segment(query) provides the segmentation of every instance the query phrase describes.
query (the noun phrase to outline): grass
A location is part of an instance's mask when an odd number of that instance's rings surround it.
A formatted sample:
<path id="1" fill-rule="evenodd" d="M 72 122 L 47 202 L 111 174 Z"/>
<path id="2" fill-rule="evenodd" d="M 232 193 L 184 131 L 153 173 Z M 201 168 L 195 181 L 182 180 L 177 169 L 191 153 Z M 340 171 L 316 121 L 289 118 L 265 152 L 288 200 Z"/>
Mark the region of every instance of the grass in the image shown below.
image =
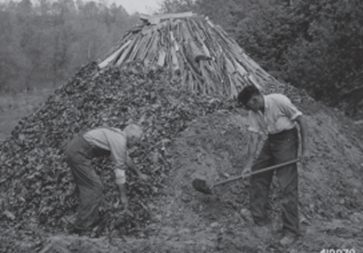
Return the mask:
<path id="1" fill-rule="evenodd" d="M 44 89 L 27 92 L 22 92 L 13 94 L 9 93 L 4 94 L 0 94 L 0 142 L 6 138 L 10 134 L 12 130 L 17 124 L 20 119 L 25 116 L 28 115 L 34 111 L 45 102 L 52 90 L 48 89 Z"/>

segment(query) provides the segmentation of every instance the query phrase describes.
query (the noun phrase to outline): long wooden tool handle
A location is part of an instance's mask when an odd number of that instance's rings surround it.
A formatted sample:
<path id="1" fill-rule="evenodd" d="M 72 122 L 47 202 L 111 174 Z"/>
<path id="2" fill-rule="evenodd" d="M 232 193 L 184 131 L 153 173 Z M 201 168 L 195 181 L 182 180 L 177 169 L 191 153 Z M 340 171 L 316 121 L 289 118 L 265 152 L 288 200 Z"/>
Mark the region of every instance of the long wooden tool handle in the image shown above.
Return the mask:
<path id="1" fill-rule="evenodd" d="M 299 159 L 294 159 L 296 160 L 293 160 L 283 163 L 271 166 L 257 171 L 254 171 L 249 174 L 250 176 L 254 175 L 268 171 L 278 168 L 295 163 L 299 161 Z M 217 183 L 212 186 L 212 188 L 216 186 L 225 184 L 231 182 L 241 179 L 245 178 L 247 176 L 242 175 Z"/>

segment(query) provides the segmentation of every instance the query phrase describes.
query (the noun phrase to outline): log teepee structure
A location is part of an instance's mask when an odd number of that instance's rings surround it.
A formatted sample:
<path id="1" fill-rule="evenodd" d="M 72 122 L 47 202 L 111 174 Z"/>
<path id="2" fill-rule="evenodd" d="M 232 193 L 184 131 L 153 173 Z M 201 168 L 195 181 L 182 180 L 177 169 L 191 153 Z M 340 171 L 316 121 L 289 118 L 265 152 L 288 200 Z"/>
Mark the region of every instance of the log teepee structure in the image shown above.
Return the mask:
<path id="1" fill-rule="evenodd" d="M 221 94 L 234 98 L 244 86 L 253 84 L 263 90 L 271 85 L 275 87 L 283 85 L 265 71 L 245 53 L 243 49 L 219 26 L 212 23 L 207 17 L 202 17 L 188 12 L 184 13 L 149 16 L 141 16 L 142 24 L 127 32 L 106 57 L 99 62 L 99 67 L 104 68 L 108 66 L 118 66 L 130 62 L 141 62 L 145 67 L 153 69 L 163 68 L 169 70 L 171 79 L 180 78 L 182 83 L 192 90 L 206 94 Z"/>

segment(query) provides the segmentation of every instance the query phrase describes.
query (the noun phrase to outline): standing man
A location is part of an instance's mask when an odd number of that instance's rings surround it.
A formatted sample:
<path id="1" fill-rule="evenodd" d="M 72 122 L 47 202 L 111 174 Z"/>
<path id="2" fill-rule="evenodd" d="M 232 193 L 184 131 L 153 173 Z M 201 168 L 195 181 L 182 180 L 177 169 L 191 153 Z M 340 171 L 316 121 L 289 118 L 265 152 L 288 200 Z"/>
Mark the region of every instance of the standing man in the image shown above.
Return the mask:
<path id="1" fill-rule="evenodd" d="M 297 124 L 300 126 L 301 142 L 301 158 L 304 163 L 308 156 L 307 129 L 307 124 L 302 114 L 291 102 L 287 97 L 281 94 L 272 94 L 264 96 L 260 92 L 255 86 L 247 86 L 238 94 L 238 103 L 242 105 L 249 110 L 249 125 L 248 129 L 251 135 L 246 164 L 242 174 L 247 175 L 252 171 L 256 171 L 269 166 L 286 162 L 296 159 L 298 155 L 298 148 L 299 144 Z M 298 201 L 298 178 L 297 165 L 295 164 L 285 166 L 276 170 L 276 174 L 281 190 L 281 198 L 282 218 L 283 224 L 282 231 L 284 235 L 279 243 L 285 245 L 293 243 L 299 234 Z M 268 194 L 274 171 L 270 171 L 255 175 L 250 178 L 250 206 L 253 219 L 256 225 L 260 226 L 264 226 L 269 223 L 268 214 L 266 208 L 268 204 Z M 267 135 L 268 137 L 256 161 L 253 166 L 253 161 L 256 155 L 260 135 Z"/>
<path id="2" fill-rule="evenodd" d="M 102 196 L 102 184 L 99 177 L 91 166 L 91 158 L 107 155 L 111 155 L 115 165 L 114 169 L 116 181 L 120 192 L 120 198 L 126 211 L 128 207 L 128 200 L 125 186 L 126 178 L 125 171 L 128 167 L 135 172 L 141 179 L 146 180 L 147 176 L 142 174 L 137 168 L 127 153 L 127 148 L 130 148 L 139 142 L 142 137 L 143 131 L 138 125 L 130 124 L 122 131 L 117 128 L 102 127 L 91 130 L 76 137 L 67 145 L 66 152 L 66 160 L 72 171 L 77 186 L 79 190 L 80 203 L 78 209 L 78 211 L 74 225 L 74 233 L 80 233 L 89 229 L 98 221 L 99 217 L 98 209 Z"/>

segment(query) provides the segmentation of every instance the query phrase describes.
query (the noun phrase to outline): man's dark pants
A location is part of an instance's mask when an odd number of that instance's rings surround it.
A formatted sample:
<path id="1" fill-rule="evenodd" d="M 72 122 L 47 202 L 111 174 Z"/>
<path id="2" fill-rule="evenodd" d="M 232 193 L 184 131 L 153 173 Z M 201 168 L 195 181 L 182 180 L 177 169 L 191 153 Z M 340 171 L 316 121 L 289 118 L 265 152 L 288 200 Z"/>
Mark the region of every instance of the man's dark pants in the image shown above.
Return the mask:
<path id="1" fill-rule="evenodd" d="M 100 179 L 91 165 L 91 161 L 92 157 L 95 157 L 108 154 L 109 152 L 105 150 L 101 150 L 97 147 L 93 147 L 80 135 L 72 140 L 67 146 L 66 151 L 66 160 L 72 171 L 79 193 L 80 202 L 74 226 L 80 230 L 85 230 L 89 228 L 97 222 L 99 218 L 98 208 L 102 198 L 102 184 Z"/>
<path id="2" fill-rule="evenodd" d="M 297 165 L 295 164 L 289 165 L 276 169 L 276 174 L 281 190 L 281 194 L 280 196 L 282 213 L 283 231 L 297 235 L 299 234 L 298 201 L 298 178 Z M 298 133 L 296 128 L 284 131 L 277 134 L 269 135 L 254 166 L 252 168 L 252 172 L 269 166 L 286 162 L 297 158 L 298 152 Z M 251 177 L 250 198 L 251 212 L 255 222 L 258 225 L 265 225 L 268 221 L 268 215 L 267 211 L 268 203 L 268 194 L 274 171 L 268 171 Z"/>

